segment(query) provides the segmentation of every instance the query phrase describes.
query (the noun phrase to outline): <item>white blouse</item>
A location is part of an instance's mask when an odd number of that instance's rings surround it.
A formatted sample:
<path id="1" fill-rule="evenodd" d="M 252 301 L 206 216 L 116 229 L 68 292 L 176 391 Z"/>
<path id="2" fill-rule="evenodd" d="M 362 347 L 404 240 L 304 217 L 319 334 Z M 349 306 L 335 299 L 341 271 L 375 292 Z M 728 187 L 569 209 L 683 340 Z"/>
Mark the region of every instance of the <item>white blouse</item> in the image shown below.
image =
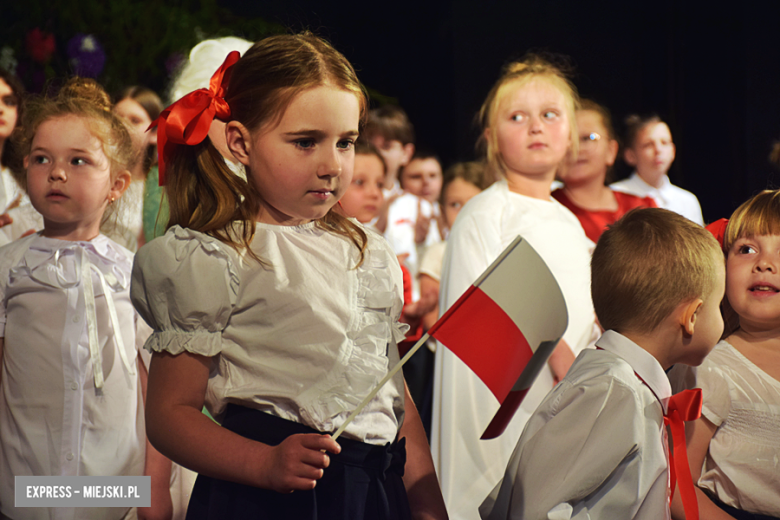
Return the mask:
<path id="1" fill-rule="evenodd" d="M 133 272 L 132 299 L 139 312 L 154 330 L 145 348 L 177 354 L 186 351 L 214 359 L 206 396 L 207 409 L 219 419 L 229 402 L 253 408 L 324 431 L 335 431 L 398 359 L 396 342 L 403 339 L 406 327 L 397 322 L 402 306 L 402 276 L 396 257 L 379 234 L 366 230 L 369 240 L 364 262 L 358 268 L 359 250 L 346 238 L 319 229 L 314 222 L 299 226 L 277 226 L 258 223 L 251 247 L 263 264 L 209 236 L 176 226 L 139 250 Z M 346 429 L 345 436 L 375 445 L 394 441 L 402 419 L 404 399 L 403 378 L 398 373 Z"/>
<path id="2" fill-rule="evenodd" d="M 102 235 L 88 242 L 61 241 L 35 234 L 16 241 L 0 249 L 0 337 L 5 338 L 0 387 L 0 501 L 2 514 L 18 518 L 122 518 L 127 508 L 104 508 L 43 510 L 35 508 L 13 509 L 14 475 L 71 476 L 144 475 L 145 427 L 137 358 L 139 349 L 136 340 L 136 316 L 129 295 L 132 254 Z"/>
<path id="3" fill-rule="evenodd" d="M 714 494 L 722 502 L 738 509 L 770 516 L 780 516 L 780 382 L 759 368 L 726 341 L 721 341 L 696 371 L 697 386 L 703 389 L 703 415 L 718 428 L 711 440 L 698 485 Z"/>

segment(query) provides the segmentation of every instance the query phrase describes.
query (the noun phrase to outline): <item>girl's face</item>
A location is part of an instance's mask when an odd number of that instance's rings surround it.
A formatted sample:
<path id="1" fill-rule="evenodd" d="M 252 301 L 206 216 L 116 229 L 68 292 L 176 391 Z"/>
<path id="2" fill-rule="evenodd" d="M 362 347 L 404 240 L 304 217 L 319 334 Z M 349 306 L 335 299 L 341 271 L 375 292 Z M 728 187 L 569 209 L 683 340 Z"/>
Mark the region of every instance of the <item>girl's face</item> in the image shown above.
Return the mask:
<path id="1" fill-rule="evenodd" d="M 480 188 L 469 182 L 461 178 L 456 178 L 446 186 L 442 200 L 443 204 L 443 213 L 447 224 L 450 228 L 454 223 L 455 219 L 466 202 L 476 195 L 481 192 Z"/>
<path id="2" fill-rule="evenodd" d="M 117 103 L 114 107 L 114 112 L 125 120 L 131 133 L 135 149 L 141 151 L 150 145 L 156 145 L 157 139 L 156 128 L 147 131 L 152 121 L 145 109 L 136 101 L 130 98 L 125 98 Z"/>
<path id="3" fill-rule="evenodd" d="M 354 164 L 354 142 L 357 138 L 360 110 L 358 98 L 355 94 L 330 85 L 323 85 L 306 90 L 296 96 L 284 112 L 279 123 L 271 128 L 263 128 L 251 133 L 240 123 L 233 121 L 227 124 L 227 142 L 234 156 L 247 167 L 247 174 L 259 194 L 260 209 L 257 218 L 259 222 L 282 225 L 300 225 L 323 217 L 342 196 L 351 182 Z"/>
<path id="4" fill-rule="evenodd" d="M 17 97 L 9 85 L 4 80 L 0 78 L 0 143 L 4 142 L 11 134 L 15 128 L 18 116 L 18 102 Z"/>
<path id="5" fill-rule="evenodd" d="M 578 184 L 597 179 L 603 184 L 608 168 L 614 164 L 618 150 L 618 142 L 608 137 L 607 130 L 604 126 L 601 115 L 597 112 L 589 110 L 581 110 L 576 113 L 577 124 L 580 140 L 577 158 L 568 168 L 562 168 L 559 175 L 563 182 L 569 184 Z"/>
<path id="6" fill-rule="evenodd" d="M 627 162 L 636 168 L 637 172 L 641 175 L 654 177 L 666 174 L 674 161 L 676 151 L 669 127 L 664 122 L 655 122 L 646 125 L 640 129 L 631 148 L 627 149 L 625 157 Z"/>
<path id="7" fill-rule="evenodd" d="M 38 128 L 33 138 L 30 155 L 25 158 L 28 192 L 33 205 L 44 217 L 44 235 L 67 240 L 90 240 L 97 236 L 104 211 L 111 200 L 121 196 L 129 180 L 129 172 L 123 172 L 111 180 L 110 162 L 103 149 L 102 142 L 91 132 L 86 120 L 81 116 L 67 115 L 46 120 Z"/>
<path id="8" fill-rule="evenodd" d="M 570 123 L 567 113 L 565 95 L 549 82 L 541 78 L 535 78 L 523 84 L 509 86 L 498 106 L 495 121 L 495 130 L 498 149 L 506 167 L 508 176 L 517 175 L 525 177 L 553 179 L 558 164 L 563 160 L 570 145 Z"/>
<path id="9" fill-rule="evenodd" d="M 737 239 L 728 254 L 726 265 L 726 293 L 729 303 L 740 318 L 740 325 L 762 329 L 780 327 L 780 276 L 777 271 L 780 267 L 780 235 L 759 235 L 754 237 Z"/>
<path id="10" fill-rule="evenodd" d="M 401 185 L 405 191 L 422 198 L 432 203 L 438 200 L 441 190 L 443 173 L 440 163 L 434 158 L 420 158 L 412 159 L 401 171 Z"/>
<path id="11" fill-rule="evenodd" d="M 379 158 L 371 154 L 359 154 L 355 156 L 354 171 L 351 183 L 341 199 L 341 204 L 346 214 L 355 218 L 362 223 L 371 222 L 378 214 L 384 199 L 382 190 L 384 185 L 385 176 L 384 165 Z"/>

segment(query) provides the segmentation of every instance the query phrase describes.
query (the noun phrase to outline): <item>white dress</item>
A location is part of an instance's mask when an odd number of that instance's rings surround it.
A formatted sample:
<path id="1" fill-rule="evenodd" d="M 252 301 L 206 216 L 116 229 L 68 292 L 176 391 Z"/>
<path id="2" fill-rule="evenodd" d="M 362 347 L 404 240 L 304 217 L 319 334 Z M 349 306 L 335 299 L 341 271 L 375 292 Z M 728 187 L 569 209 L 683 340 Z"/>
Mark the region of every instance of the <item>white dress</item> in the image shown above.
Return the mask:
<path id="1" fill-rule="evenodd" d="M 598 337 L 594 329 L 595 317 L 590 295 L 590 255 L 593 244 L 585 235 L 576 217 L 556 200 L 543 201 L 510 192 L 506 180 L 500 180 L 470 200 L 460 212 L 448 239 L 443 268 L 440 296 L 440 309 L 443 314 L 517 235 L 523 236 L 544 259 L 562 290 L 569 314 L 569 324 L 563 337 L 576 354 Z M 453 519 L 478 519 L 478 507 L 501 477 L 526 421 L 553 385 L 553 376 L 549 368 L 542 371 L 504 433 L 496 439 L 485 441 L 479 439 L 499 407 L 497 400 L 482 382 L 450 351 L 440 346 L 436 351 L 431 448 L 448 511 Z"/>
<path id="2" fill-rule="evenodd" d="M 714 494 L 722 503 L 741 510 L 780 518 L 780 382 L 759 368 L 724 340 L 719 343 L 696 370 L 696 386 L 702 388 L 703 402 L 702 414 L 718 428 L 710 442 L 698 486 Z"/>
<path id="3" fill-rule="evenodd" d="M 146 441 L 139 371 L 137 360 L 140 348 L 136 333 L 137 316 L 132 307 L 129 294 L 132 254 L 101 234 L 90 242 L 61 241 L 34 234 L 16 241 L 0 249 L 0 335 L 5 339 L 0 386 L 0 501 L 2 514 L 14 518 L 117 519 L 128 513 L 127 508 L 40 509 L 36 508 L 14 508 L 13 475 L 58 476 L 101 476 L 144 475 Z M 97 343 L 91 348 L 88 330 L 96 326 Z M 116 313 L 112 319 L 106 291 L 110 294 Z M 92 319 L 88 309 L 92 300 L 97 311 Z M 93 286 L 89 292 L 86 272 Z"/>
<path id="4" fill-rule="evenodd" d="M 336 430 L 398 359 L 396 342 L 402 340 L 407 327 L 397 322 L 402 306 L 402 275 L 397 260 L 385 241 L 373 231 L 367 231 L 369 242 L 364 261 L 358 268 L 358 250 L 348 239 L 319 229 L 314 222 L 299 226 L 278 226 L 258 223 L 251 247 L 263 264 L 209 236 L 176 226 L 138 251 L 133 273 L 132 299 L 139 312 L 154 330 L 145 348 L 175 354 L 187 351 L 214 359 L 205 399 L 207 409 L 218 419 L 228 403 L 235 403 L 306 425 L 323 432 Z M 346 437 L 372 444 L 383 444 L 394 441 L 402 420 L 404 400 L 403 380 L 399 372 L 344 431 Z"/>

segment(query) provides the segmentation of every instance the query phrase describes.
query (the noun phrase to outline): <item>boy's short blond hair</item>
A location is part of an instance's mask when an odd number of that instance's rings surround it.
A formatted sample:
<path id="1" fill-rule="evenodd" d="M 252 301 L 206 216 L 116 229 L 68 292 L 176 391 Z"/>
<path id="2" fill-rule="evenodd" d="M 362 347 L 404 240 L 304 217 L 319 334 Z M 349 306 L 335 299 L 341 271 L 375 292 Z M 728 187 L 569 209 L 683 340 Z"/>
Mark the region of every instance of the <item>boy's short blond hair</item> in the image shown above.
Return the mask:
<path id="1" fill-rule="evenodd" d="M 594 251 L 591 264 L 591 291 L 596 314 L 603 328 L 623 333 L 629 331 L 646 334 L 654 330 L 679 304 L 699 298 L 707 298 L 715 287 L 718 272 L 717 265 L 724 262 L 719 244 L 710 232 L 679 214 L 659 208 L 633 210 L 607 229 L 601 236 Z"/>

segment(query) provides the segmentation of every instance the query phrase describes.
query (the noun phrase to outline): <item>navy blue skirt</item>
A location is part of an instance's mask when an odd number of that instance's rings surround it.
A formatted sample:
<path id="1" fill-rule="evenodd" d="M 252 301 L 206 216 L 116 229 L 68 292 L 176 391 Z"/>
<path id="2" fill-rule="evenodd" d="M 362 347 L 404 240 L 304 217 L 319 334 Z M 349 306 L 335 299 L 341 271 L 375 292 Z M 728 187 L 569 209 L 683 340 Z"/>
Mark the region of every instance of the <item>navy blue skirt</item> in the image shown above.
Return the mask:
<path id="1" fill-rule="evenodd" d="M 780 520 L 776 517 L 743 511 L 727 505 L 721 502 L 710 494 L 708 492 L 708 495 L 712 502 L 737 520 Z"/>
<path id="2" fill-rule="evenodd" d="M 194 487 L 186 516 L 187 520 L 270 519 L 309 520 L 337 519 L 352 520 L 411 520 L 411 512 L 402 478 L 406 456 L 405 439 L 381 447 L 341 437 L 337 440 L 343 450 L 338 455 L 329 454 L 330 464 L 313 490 L 286 494 L 199 475 Z M 255 410 L 230 404 L 222 426 L 244 437 L 275 446 L 291 435 L 305 433 L 322 433 L 306 426 Z"/>

